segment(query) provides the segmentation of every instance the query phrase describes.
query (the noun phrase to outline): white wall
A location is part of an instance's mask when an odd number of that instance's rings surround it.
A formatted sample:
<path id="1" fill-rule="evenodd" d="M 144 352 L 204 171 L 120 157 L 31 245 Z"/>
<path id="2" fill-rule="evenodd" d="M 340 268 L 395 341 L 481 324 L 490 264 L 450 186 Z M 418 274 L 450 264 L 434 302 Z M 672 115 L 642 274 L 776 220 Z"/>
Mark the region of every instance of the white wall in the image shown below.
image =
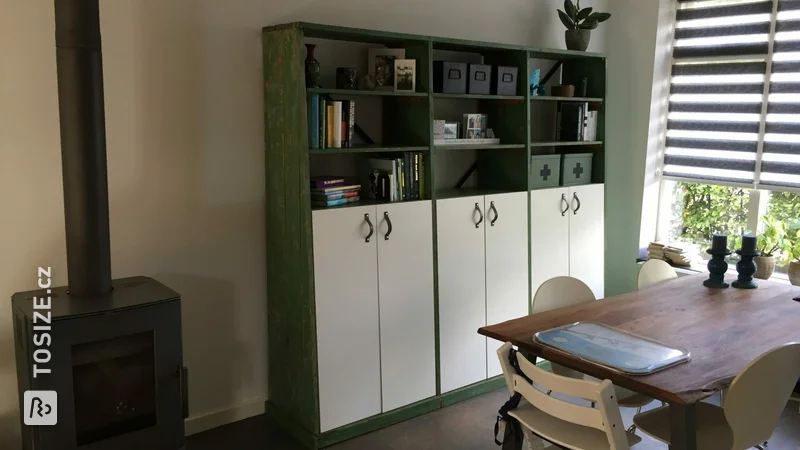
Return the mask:
<path id="1" fill-rule="evenodd" d="M 655 166 L 651 160 L 648 164 L 647 153 L 653 91 L 653 75 L 656 64 L 663 71 L 663 61 L 656 58 L 656 46 L 660 3 L 672 0 L 613 0 L 609 4 L 612 17 L 606 39 L 606 51 L 608 58 L 608 72 L 606 166 L 606 227 L 607 233 L 606 264 L 606 296 L 635 290 L 638 267 L 635 262 L 638 253 L 643 205 L 643 189 L 645 185 L 645 168 L 649 163 L 651 171 Z M 652 188 L 654 180 L 648 176 L 647 185 Z"/>
<path id="2" fill-rule="evenodd" d="M 141 274 L 155 277 L 183 294 L 184 354 L 191 376 L 191 432 L 260 411 L 266 392 L 265 266 L 263 146 L 260 27 L 299 20 L 365 28 L 563 48 L 563 29 L 554 12 L 557 2 L 529 0 L 467 0 L 427 1 L 353 0 L 331 1 L 225 0 L 101 0 L 108 146 L 113 276 L 120 277 Z M 35 287 L 36 266 L 53 266 L 55 284 L 66 284 L 64 239 L 52 0 L 0 0 L 0 206 L 0 297 Z M 18 420 L 10 309 L 0 307 L 0 449 L 14 449 L 18 444 Z M 595 31 L 589 51 L 602 51 L 607 26 Z M 597 0 L 591 5 L 603 10 L 608 0 Z"/>

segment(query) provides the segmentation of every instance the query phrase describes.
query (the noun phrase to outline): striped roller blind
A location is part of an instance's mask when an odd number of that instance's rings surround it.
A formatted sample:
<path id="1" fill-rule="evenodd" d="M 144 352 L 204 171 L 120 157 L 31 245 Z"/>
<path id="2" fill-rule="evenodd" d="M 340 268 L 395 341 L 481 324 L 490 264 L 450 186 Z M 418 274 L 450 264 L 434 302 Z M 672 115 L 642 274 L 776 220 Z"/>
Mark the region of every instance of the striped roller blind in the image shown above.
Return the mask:
<path id="1" fill-rule="evenodd" d="M 678 0 L 664 168 L 666 178 L 732 183 L 767 189 L 800 188 L 800 0 Z"/>

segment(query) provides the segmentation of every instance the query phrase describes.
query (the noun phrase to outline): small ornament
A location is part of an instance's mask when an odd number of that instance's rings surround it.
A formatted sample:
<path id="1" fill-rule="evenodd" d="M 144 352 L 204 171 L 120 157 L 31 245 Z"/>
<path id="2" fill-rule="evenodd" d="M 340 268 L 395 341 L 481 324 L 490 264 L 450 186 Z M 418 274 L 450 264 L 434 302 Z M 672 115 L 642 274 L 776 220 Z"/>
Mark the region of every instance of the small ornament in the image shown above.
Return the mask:
<path id="1" fill-rule="evenodd" d="M 360 89 L 363 90 L 375 90 L 376 86 L 375 79 L 372 75 L 368 74 L 365 74 L 361 79 L 361 84 Z"/>
<path id="2" fill-rule="evenodd" d="M 752 235 L 745 235 L 742 239 L 742 248 L 736 251 L 741 257 L 736 266 L 738 274 L 738 279 L 732 283 L 733 288 L 746 289 L 754 289 L 759 286 L 752 280 L 757 268 L 754 257 L 762 255 L 757 249 L 757 237 Z"/>
<path id="3" fill-rule="evenodd" d="M 732 253 L 727 247 L 727 235 L 721 234 L 713 234 L 712 247 L 705 252 L 713 256 L 707 266 L 709 273 L 709 278 L 703 282 L 703 285 L 710 288 L 728 288 L 730 284 L 723 280 L 728 268 L 728 264 L 724 258 Z"/>
<path id="4" fill-rule="evenodd" d="M 356 82 L 357 84 L 357 73 L 355 68 L 345 67 L 341 67 L 336 69 L 336 85 L 337 89 L 352 90 L 357 89 Z"/>

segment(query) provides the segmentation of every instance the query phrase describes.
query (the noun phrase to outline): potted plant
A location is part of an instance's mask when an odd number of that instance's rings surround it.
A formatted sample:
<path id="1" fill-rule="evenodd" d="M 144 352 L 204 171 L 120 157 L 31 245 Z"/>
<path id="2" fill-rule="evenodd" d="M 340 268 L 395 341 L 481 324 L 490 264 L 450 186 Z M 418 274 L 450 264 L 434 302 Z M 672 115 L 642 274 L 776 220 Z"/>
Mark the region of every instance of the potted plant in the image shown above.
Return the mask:
<path id="1" fill-rule="evenodd" d="M 754 258 L 757 268 L 754 277 L 759 279 L 768 280 L 772 275 L 776 266 L 776 252 L 783 249 L 786 235 L 786 228 L 785 224 L 777 220 L 766 217 L 764 218 L 765 228 L 758 238 L 758 249 L 761 255 Z"/>
<path id="2" fill-rule="evenodd" d="M 592 7 L 580 9 L 580 0 L 575 4 L 570 0 L 564 0 L 564 11 L 557 10 L 560 19 L 567 29 L 565 33 L 565 38 L 567 49 L 572 50 L 585 51 L 589 45 L 591 34 L 591 30 L 597 28 L 598 24 L 609 19 L 611 15 L 608 13 L 594 12 Z"/>
<path id="3" fill-rule="evenodd" d="M 800 286 L 800 230 L 797 230 L 792 237 L 786 239 L 783 252 L 789 262 L 788 275 L 791 283 L 796 286 Z"/>

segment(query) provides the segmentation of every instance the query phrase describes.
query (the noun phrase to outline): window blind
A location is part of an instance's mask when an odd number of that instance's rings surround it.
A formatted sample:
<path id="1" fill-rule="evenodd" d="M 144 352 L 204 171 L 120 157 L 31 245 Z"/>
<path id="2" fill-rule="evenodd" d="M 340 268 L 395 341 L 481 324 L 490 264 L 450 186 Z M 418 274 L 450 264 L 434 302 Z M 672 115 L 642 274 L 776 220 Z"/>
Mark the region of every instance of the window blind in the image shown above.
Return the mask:
<path id="1" fill-rule="evenodd" d="M 678 0 L 664 165 L 663 173 L 667 177 L 713 182 L 730 182 L 769 189 L 800 188 L 800 0 Z"/>

